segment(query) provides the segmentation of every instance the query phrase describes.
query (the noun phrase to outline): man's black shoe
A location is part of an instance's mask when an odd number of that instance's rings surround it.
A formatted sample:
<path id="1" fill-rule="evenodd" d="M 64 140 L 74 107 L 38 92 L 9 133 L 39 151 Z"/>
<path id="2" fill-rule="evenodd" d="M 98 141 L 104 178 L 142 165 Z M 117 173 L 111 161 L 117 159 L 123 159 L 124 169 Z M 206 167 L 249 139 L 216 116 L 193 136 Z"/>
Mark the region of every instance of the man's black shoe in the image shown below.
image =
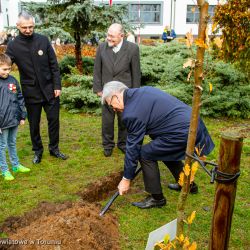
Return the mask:
<path id="1" fill-rule="evenodd" d="M 105 157 L 110 157 L 112 155 L 113 149 L 104 149 L 104 151 L 103 152 Z"/>
<path id="2" fill-rule="evenodd" d="M 122 147 L 118 147 L 121 151 L 124 155 L 126 152 L 126 148 Z"/>
<path id="3" fill-rule="evenodd" d="M 42 154 L 35 153 L 32 161 L 35 165 L 36 164 L 40 163 L 42 158 Z"/>
<path id="4" fill-rule="evenodd" d="M 62 153 L 58 150 L 53 150 L 55 151 L 50 151 L 50 155 L 60 159 L 65 160 L 69 158 L 68 156 Z"/>
<path id="5" fill-rule="evenodd" d="M 168 188 L 172 190 L 179 191 L 181 191 L 181 186 L 177 183 L 173 183 L 175 184 L 168 184 Z M 198 187 L 194 182 L 190 187 L 190 193 L 193 194 L 197 194 L 198 192 Z"/>
<path id="6" fill-rule="evenodd" d="M 133 202 L 132 205 L 142 209 L 146 209 L 154 207 L 161 207 L 165 205 L 166 205 L 166 199 L 164 198 L 160 200 L 155 200 L 152 196 L 148 196 L 148 197 L 143 200 L 144 201 L 138 202 Z"/>

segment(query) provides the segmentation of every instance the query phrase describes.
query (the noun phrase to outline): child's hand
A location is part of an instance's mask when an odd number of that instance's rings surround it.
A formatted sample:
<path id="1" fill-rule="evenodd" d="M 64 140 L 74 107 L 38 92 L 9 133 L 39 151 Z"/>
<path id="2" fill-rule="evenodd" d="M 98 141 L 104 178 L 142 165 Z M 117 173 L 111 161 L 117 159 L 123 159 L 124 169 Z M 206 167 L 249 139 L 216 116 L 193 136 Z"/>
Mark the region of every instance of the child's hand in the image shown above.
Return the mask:
<path id="1" fill-rule="evenodd" d="M 20 120 L 20 125 L 24 125 L 25 124 L 25 120 Z"/>

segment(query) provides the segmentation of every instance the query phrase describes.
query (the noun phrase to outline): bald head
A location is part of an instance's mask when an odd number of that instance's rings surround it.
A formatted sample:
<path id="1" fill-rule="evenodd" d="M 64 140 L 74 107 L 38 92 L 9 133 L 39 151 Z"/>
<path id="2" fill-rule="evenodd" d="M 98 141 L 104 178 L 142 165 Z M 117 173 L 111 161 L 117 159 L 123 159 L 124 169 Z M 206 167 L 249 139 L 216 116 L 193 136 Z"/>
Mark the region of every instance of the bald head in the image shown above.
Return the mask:
<path id="1" fill-rule="evenodd" d="M 122 25 L 117 23 L 113 23 L 109 28 L 107 34 L 107 41 L 109 46 L 111 47 L 116 46 L 123 40 L 124 34 L 124 30 Z"/>
<path id="2" fill-rule="evenodd" d="M 116 23 L 112 24 L 109 28 L 109 30 L 116 31 L 114 32 L 122 33 L 123 35 L 124 31 L 123 26 L 122 25 L 118 23 Z"/>

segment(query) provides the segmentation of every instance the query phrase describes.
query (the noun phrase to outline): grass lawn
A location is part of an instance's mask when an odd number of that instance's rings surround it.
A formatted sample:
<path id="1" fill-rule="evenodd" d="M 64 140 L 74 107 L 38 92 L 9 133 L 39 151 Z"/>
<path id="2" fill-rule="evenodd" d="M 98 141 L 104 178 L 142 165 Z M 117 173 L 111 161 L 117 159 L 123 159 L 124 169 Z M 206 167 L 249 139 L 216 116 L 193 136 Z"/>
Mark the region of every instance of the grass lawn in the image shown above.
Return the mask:
<path id="1" fill-rule="evenodd" d="M 80 200 L 76 193 L 90 183 L 113 172 L 120 171 L 123 167 L 123 154 L 116 148 L 111 158 L 105 158 L 102 153 L 100 130 L 101 130 L 101 118 L 96 116 L 74 114 L 70 114 L 62 109 L 61 114 L 61 122 L 60 149 L 71 157 L 66 161 L 61 161 L 50 156 L 47 147 L 48 142 L 46 121 L 43 113 L 42 122 L 42 136 L 45 149 L 42 162 L 38 165 L 32 165 L 31 160 L 33 156 L 27 123 L 19 129 L 17 146 L 20 159 L 22 164 L 33 169 L 29 174 L 17 174 L 14 182 L 5 182 L 0 178 L 0 223 L 10 216 L 19 215 L 32 209 L 41 201 L 58 202 L 68 200 Z M 161 209 L 140 210 L 130 205 L 130 203 L 144 198 L 143 185 L 141 175 L 135 180 L 130 194 L 123 197 L 118 197 L 110 211 L 116 215 L 119 221 L 121 237 L 121 249 L 126 250 L 131 249 L 140 250 L 144 249 L 150 232 L 176 218 L 176 208 L 178 197 L 178 193 L 166 189 L 167 184 L 173 181 L 172 175 L 160 164 L 164 193 L 167 198 L 167 206 Z M 241 164 L 241 175 L 238 181 L 238 185 L 231 232 L 230 249 L 250 249 L 249 237 L 250 233 L 249 192 L 249 186 L 250 139 L 246 138 L 244 142 Z M 199 186 L 199 193 L 195 195 L 190 195 L 188 199 L 187 215 L 196 209 L 197 215 L 191 229 L 191 238 L 198 242 L 198 249 L 207 249 L 209 237 L 215 185 L 210 184 L 210 180 L 203 170 L 199 169 L 197 174 L 196 181 Z M 205 119 L 206 124 L 216 145 L 214 152 L 209 156 L 209 160 L 217 160 L 221 132 L 227 127 L 241 124 L 250 127 L 250 120 L 231 120 Z"/>

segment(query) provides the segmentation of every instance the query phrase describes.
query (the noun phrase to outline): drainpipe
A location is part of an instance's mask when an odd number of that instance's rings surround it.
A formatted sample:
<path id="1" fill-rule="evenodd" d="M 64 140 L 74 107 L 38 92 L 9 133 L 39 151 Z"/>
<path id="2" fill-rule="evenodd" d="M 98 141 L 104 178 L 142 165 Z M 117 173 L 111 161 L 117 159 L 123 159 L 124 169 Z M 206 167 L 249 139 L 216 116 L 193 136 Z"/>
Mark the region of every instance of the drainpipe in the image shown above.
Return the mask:
<path id="1" fill-rule="evenodd" d="M 176 12 L 176 0 L 174 0 L 174 5 L 173 18 L 173 28 L 175 31 L 175 26 Z"/>
<path id="2" fill-rule="evenodd" d="M 140 35 L 141 31 L 141 9 L 140 0 L 139 0 L 138 4 L 139 10 L 138 14 L 139 18 L 139 30 L 138 35 L 137 39 L 138 37 L 137 42 L 139 46 L 141 42 L 141 33 Z"/>
<path id="3" fill-rule="evenodd" d="M 171 8 L 170 17 L 170 31 L 172 28 L 172 19 L 173 19 L 172 15 L 173 15 L 172 11 L 173 7 L 172 8 L 173 4 L 173 0 L 171 0 L 171 6 L 170 10 Z"/>

